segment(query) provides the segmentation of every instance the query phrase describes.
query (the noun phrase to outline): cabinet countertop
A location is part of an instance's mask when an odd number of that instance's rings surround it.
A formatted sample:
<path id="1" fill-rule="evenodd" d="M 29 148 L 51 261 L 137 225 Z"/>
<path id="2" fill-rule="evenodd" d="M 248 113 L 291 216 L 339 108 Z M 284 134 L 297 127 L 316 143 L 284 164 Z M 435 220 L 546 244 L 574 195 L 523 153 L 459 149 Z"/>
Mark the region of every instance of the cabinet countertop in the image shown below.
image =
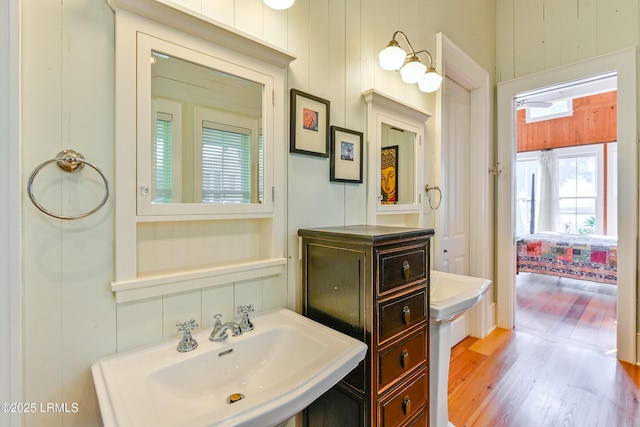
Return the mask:
<path id="1" fill-rule="evenodd" d="M 351 225 L 345 226 L 324 227 L 303 229 L 298 230 L 298 235 L 304 237 L 319 237 L 323 235 L 348 236 L 353 238 L 367 241 L 378 242 L 392 239 L 418 237 L 432 237 L 435 233 L 433 229 L 389 226 L 367 225 Z"/>

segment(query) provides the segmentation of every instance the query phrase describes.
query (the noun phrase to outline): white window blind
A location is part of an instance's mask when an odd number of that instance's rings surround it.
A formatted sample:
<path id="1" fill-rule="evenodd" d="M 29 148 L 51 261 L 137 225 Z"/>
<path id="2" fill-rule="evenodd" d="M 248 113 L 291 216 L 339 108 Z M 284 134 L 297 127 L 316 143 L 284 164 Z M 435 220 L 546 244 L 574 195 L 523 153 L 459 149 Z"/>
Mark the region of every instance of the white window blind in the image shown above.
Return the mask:
<path id="1" fill-rule="evenodd" d="M 212 122 L 203 121 L 202 130 L 202 202 L 231 203 L 251 203 L 251 130 Z"/>
<path id="2" fill-rule="evenodd" d="M 155 137 L 152 144 L 152 180 L 153 198 L 152 202 L 157 203 L 167 203 L 172 201 L 173 153 L 173 116 L 167 113 L 157 112 L 156 121 Z"/>

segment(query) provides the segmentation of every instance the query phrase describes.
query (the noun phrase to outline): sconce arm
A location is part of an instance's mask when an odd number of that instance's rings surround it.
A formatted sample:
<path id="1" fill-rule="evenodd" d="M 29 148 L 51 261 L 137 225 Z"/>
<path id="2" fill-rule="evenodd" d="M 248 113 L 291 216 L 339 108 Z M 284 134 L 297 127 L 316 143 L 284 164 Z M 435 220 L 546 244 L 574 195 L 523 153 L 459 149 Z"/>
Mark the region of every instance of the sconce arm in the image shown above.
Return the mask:
<path id="1" fill-rule="evenodd" d="M 394 32 L 392 39 L 395 40 L 397 35 L 403 36 L 402 37 L 408 46 L 411 54 L 406 56 L 416 55 L 416 53 L 412 47 L 412 46 L 407 37 L 402 31 L 398 30 Z"/>
<path id="2" fill-rule="evenodd" d="M 420 53 L 425 53 L 427 56 L 429 60 L 429 66 L 432 67 L 433 67 L 433 59 L 430 53 L 426 50 L 421 50 L 417 52 L 415 52 L 415 55 L 417 55 Z"/>

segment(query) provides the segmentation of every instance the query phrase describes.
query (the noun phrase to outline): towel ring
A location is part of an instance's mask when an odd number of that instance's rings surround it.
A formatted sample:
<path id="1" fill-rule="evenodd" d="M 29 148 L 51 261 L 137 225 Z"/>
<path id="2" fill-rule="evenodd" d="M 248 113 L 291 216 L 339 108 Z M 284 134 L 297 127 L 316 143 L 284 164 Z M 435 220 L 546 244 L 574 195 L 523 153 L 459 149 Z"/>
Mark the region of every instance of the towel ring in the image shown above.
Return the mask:
<path id="1" fill-rule="evenodd" d="M 441 189 L 437 186 L 429 186 L 428 183 L 425 187 L 425 191 L 427 194 L 428 201 L 429 205 L 432 210 L 436 210 L 439 208 L 442 201 L 442 193 Z M 438 204 L 434 207 L 432 204 L 431 196 L 430 191 L 433 190 L 437 190 L 439 194 Z"/>
<path id="2" fill-rule="evenodd" d="M 109 184 L 107 179 L 103 172 L 95 165 L 85 160 L 84 156 L 80 152 L 70 149 L 59 152 L 54 159 L 47 160 L 36 167 L 32 172 L 27 181 L 27 191 L 30 199 L 35 206 L 42 212 L 52 217 L 65 220 L 72 220 L 86 217 L 94 213 L 105 205 L 109 197 Z M 33 193 L 33 182 L 37 174 L 46 166 L 55 162 L 64 171 L 72 173 L 79 171 L 86 165 L 92 168 L 99 174 L 103 181 L 105 186 L 105 195 L 98 205 L 89 211 L 81 214 L 67 216 L 54 213 L 42 206 L 36 199 Z"/>

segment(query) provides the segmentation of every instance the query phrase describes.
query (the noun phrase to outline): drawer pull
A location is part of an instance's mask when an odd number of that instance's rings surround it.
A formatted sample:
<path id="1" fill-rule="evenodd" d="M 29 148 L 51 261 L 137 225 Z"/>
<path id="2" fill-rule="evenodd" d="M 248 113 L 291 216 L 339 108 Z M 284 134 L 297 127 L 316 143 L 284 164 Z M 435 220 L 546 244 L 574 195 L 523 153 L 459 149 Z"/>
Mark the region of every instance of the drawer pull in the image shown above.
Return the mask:
<path id="1" fill-rule="evenodd" d="M 405 415 L 408 415 L 411 411 L 411 401 L 409 396 L 407 395 L 408 396 L 404 397 L 403 404 L 403 411 Z"/>
<path id="2" fill-rule="evenodd" d="M 409 307 L 408 306 L 404 306 L 402 311 L 404 323 L 405 325 L 409 325 L 411 322 L 411 311 Z"/>
<path id="3" fill-rule="evenodd" d="M 407 349 L 404 349 L 401 354 L 401 364 L 404 369 L 406 369 L 409 365 L 409 353 Z"/>
<path id="4" fill-rule="evenodd" d="M 403 276 L 406 282 L 407 281 L 408 281 L 411 275 L 411 268 L 409 262 L 406 260 L 404 260 L 402 265 L 403 271 Z"/>

